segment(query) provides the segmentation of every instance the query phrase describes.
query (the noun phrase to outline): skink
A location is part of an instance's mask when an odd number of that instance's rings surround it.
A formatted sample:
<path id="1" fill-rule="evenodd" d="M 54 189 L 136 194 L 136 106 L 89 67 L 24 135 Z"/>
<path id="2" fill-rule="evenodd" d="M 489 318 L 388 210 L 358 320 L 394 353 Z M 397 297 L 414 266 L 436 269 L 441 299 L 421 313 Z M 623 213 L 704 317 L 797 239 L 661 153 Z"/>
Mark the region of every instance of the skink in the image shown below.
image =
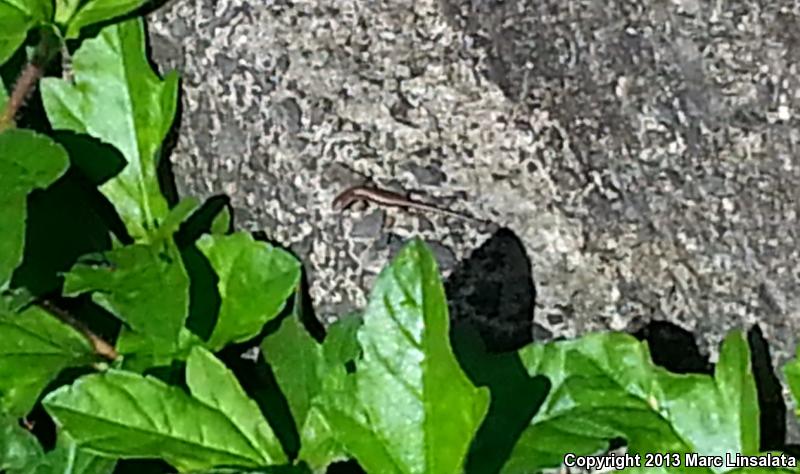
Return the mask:
<path id="1" fill-rule="evenodd" d="M 416 209 L 424 211 L 435 212 L 454 217 L 480 222 L 486 222 L 476 218 L 454 211 L 437 207 L 429 204 L 413 200 L 398 193 L 373 187 L 360 185 L 348 188 L 342 192 L 334 199 L 333 204 L 334 209 L 343 210 L 347 208 L 357 201 L 365 201 L 380 205 L 392 207 L 396 207 L 408 209 Z"/>

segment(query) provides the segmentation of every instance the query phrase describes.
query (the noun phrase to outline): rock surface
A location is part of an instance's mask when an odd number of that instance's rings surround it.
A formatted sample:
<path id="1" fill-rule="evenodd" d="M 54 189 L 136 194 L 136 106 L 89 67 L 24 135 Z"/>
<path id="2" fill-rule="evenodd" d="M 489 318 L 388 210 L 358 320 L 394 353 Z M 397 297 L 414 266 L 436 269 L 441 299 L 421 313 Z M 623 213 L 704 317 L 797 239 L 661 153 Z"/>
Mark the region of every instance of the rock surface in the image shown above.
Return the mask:
<path id="1" fill-rule="evenodd" d="M 269 238 L 292 249 L 304 262 L 318 316 L 325 321 L 363 306 L 376 274 L 405 239 L 418 234 L 431 244 L 450 283 L 455 313 L 501 322 L 523 313 L 529 320 L 511 328 L 536 338 L 571 337 L 593 330 L 641 330 L 653 321 L 667 321 L 692 334 L 703 355 L 715 360 L 718 344 L 730 329 L 758 326 L 766 339 L 772 364 L 778 368 L 792 355 L 800 327 L 800 254 L 798 216 L 800 192 L 798 55 L 800 12 L 795 1 L 593 0 L 290 1 L 177 0 L 151 15 L 149 29 L 155 59 L 163 70 L 177 68 L 182 74 L 182 125 L 172 158 L 179 192 L 198 196 L 231 195 L 237 228 L 265 232 Z M 329 203 L 340 190 L 365 180 L 495 222 L 505 240 L 493 248 L 507 256 L 484 268 L 507 276 L 490 282 L 495 303 L 465 282 L 464 263 L 497 234 L 497 229 L 441 216 L 367 207 L 336 214 Z M 525 291 L 536 298 L 503 308 L 503 299 L 514 299 Z"/>

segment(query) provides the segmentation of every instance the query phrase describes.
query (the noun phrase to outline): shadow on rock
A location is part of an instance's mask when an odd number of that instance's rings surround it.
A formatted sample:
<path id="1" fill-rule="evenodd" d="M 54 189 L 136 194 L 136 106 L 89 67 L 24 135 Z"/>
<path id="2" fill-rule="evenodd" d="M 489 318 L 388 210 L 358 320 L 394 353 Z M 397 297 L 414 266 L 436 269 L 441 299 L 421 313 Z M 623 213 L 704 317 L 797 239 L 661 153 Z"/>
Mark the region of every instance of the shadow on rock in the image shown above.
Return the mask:
<path id="1" fill-rule="evenodd" d="M 712 374 L 712 367 L 707 358 L 701 354 L 693 334 L 672 323 L 665 321 L 652 321 L 631 334 L 638 339 L 647 342 L 650 349 L 652 359 L 654 363 L 674 373 L 684 374 L 689 373 Z"/>
<path id="2" fill-rule="evenodd" d="M 444 285 L 448 299 L 449 311 L 455 326 L 468 323 L 479 331 L 489 351 L 496 352 L 516 350 L 536 339 L 544 339 L 549 337 L 545 330 L 535 326 L 532 320 L 536 293 L 531 271 L 531 263 L 519 238 L 509 229 L 504 228 L 499 230 L 467 259 L 459 263 Z"/>

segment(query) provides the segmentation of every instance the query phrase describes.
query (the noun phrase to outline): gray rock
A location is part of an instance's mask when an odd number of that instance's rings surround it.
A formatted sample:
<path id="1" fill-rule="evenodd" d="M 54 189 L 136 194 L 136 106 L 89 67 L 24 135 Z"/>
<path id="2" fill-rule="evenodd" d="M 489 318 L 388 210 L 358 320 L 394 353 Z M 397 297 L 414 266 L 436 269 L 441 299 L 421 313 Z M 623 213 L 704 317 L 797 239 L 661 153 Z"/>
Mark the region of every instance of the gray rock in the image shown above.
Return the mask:
<path id="1" fill-rule="evenodd" d="M 593 330 L 626 328 L 656 320 L 666 320 L 694 333 L 702 352 L 713 358 L 726 332 L 758 323 L 768 341 L 773 365 L 779 367 L 794 354 L 795 334 L 800 333 L 800 249 L 798 218 L 800 195 L 798 56 L 793 52 L 799 42 L 797 10 L 791 0 L 714 2 L 644 0 L 639 2 L 560 0 L 370 2 L 347 0 L 324 4 L 201 0 L 169 3 L 152 16 L 149 31 L 162 68 L 179 66 L 184 81 L 182 132 L 172 158 L 180 192 L 204 197 L 223 192 L 230 193 L 239 228 L 261 230 L 285 245 L 303 250 L 313 298 L 330 311 L 364 307 L 367 276 L 386 263 L 387 252 L 362 252 L 371 222 L 356 224 L 356 214 L 332 212 L 329 201 L 351 181 L 326 173 L 334 164 L 381 185 L 394 182 L 433 199 L 465 194 L 451 205 L 472 215 L 489 217 L 512 230 L 526 249 L 536 285 L 536 332 L 569 337 Z M 391 210 L 392 223 L 380 231 L 399 236 L 386 242 L 393 248 L 414 234 L 448 248 L 459 263 L 490 236 L 468 222 Z M 272 115 L 269 104 L 290 104 L 281 121 Z"/>

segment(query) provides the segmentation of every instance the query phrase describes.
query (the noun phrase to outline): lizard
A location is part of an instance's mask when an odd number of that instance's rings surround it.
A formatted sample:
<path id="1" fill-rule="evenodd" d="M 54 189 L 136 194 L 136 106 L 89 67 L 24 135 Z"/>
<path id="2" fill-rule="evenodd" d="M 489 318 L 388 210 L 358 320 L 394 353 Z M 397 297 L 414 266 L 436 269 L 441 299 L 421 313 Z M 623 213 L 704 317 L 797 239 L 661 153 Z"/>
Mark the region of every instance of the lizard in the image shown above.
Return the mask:
<path id="1" fill-rule="evenodd" d="M 365 201 L 380 205 L 408 209 L 414 209 L 441 214 L 482 223 L 489 223 L 480 219 L 445 208 L 441 208 L 433 205 L 411 199 L 399 193 L 375 187 L 361 185 L 357 185 L 348 188 L 341 192 L 333 201 L 333 208 L 340 211 L 347 208 L 357 201 Z"/>

